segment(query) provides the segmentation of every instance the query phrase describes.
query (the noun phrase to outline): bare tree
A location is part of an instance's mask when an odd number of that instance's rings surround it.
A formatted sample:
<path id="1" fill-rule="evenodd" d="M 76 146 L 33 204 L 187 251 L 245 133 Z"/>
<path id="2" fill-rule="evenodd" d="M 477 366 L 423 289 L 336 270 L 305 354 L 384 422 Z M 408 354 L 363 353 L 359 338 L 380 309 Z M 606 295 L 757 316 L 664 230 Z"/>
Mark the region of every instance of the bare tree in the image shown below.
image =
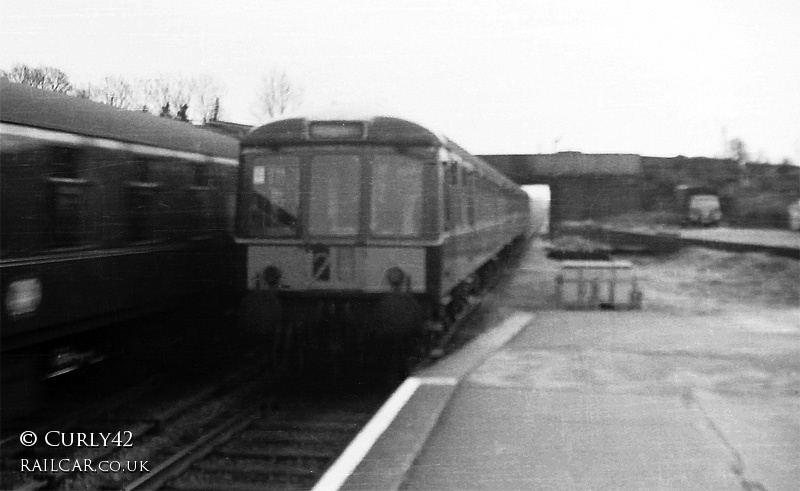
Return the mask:
<path id="1" fill-rule="evenodd" d="M 74 91 L 75 95 L 123 109 L 145 112 L 186 121 L 192 120 L 206 122 L 219 113 L 219 101 L 222 90 L 220 85 L 209 74 L 193 77 L 176 77 L 162 76 L 132 80 L 119 76 L 107 76 L 101 83 L 84 87 Z"/>
<path id="2" fill-rule="evenodd" d="M 140 82 L 144 95 L 145 104 L 152 108 L 152 112 L 164 115 L 164 107 L 169 111 L 168 107 L 179 108 L 185 104 L 189 104 L 191 100 L 191 93 L 190 84 L 187 79 L 161 76 Z"/>
<path id="3" fill-rule="evenodd" d="M 162 117 L 171 118 L 172 116 L 170 108 L 170 103 L 168 102 L 167 101 L 163 107 L 162 105 L 159 116 Z"/>
<path id="4" fill-rule="evenodd" d="M 185 121 L 191 120 L 205 122 L 209 121 L 215 113 L 219 114 L 219 100 L 223 90 L 221 85 L 211 75 L 204 74 L 199 76 L 189 77 L 168 77 L 162 76 L 137 82 L 142 94 L 141 103 L 148 106 L 153 113 L 163 113 L 167 104 L 175 110 L 175 114 L 170 113 L 170 116 Z"/>
<path id="5" fill-rule="evenodd" d="M 219 120 L 220 112 L 220 98 L 216 96 L 213 108 L 208 121 L 217 121 Z"/>
<path id="6" fill-rule="evenodd" d="M 223 91 L 222 86 L 211 75 L 204 74 L 189 79 L 190 92 L 194 110 L 192 111 L 194 119 L 202 121 L 204 123 L 218 118 L 220 109 L 220 97 Z"/>
<path id="7" fill-rule="evenodd" d="M 94 101 L 104 103 L 119 108 L 129 110 L 136 110 L 140 108 L 140 102 L 137 97 L 135 85 L 119 76 L 110 76 L 105 78 L 101 84 L 95 86 L 89 85 L 86 89 L 82 89 L 76 94 L 79 96 L 84 96 Z"/>
<path id="8" fill-rule="evenodd" d="M 270 75 L 262 77 L 262 84 L 258 97 L 258 116 L 267 119 L 272 119 L 284 113 L 291 108 L 298 107 L 302 101 L 302 89 L 296 84 L 290 81 L 285 72 L 275 70 Z"/>
<path id="9" fill-rule="evenodd" d="M 749 155 L 745 144 L 743 140 L 739 138 L 734 138 L 729 141 L 729 153 L 730 157 L 738 162 L 743 165 L 749 159 Z"/>
<path id="10" fill-rule="evenodd" d="M 8 78 L 11 82 L 25 83 L 35 87 L 56 92 L 65 93 L 70 93 L 73 89 L 68 77 L 64 72 L 57 68 L 50 66 L 42 66 L 34 68 L 24 64 L 17 64 L 8 72 L 3 71 L 2 74 Z"/>
<path id="11" fill-rule="evenodd" d="M 182 104 L 176 114 L 175 119 L 184 122 L 189 122 L 188 113 L 189 105 L 187 104 Z"/>

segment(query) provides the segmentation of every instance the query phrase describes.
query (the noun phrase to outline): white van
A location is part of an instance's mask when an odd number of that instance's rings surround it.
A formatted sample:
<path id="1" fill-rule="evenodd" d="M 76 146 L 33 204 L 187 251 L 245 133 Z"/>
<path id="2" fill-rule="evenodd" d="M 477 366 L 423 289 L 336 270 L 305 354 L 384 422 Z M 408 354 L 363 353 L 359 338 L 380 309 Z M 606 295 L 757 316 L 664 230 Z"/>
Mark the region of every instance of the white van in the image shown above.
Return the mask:
<path id="1" fill-rule="evenodd" d="M 719 199 L 718 196 L 709 194 L 699 194 L 690 196 L 688 206 L 688 219 L 691 224 L 702 225 L 718 225 L 722 217 Z"/>
<path id="2" fill-rule="evenodd" d="M 788 206 L 789 226 L 790 229 L 796 231 L 800 231 L 800 199 L 799 199 Z"/>

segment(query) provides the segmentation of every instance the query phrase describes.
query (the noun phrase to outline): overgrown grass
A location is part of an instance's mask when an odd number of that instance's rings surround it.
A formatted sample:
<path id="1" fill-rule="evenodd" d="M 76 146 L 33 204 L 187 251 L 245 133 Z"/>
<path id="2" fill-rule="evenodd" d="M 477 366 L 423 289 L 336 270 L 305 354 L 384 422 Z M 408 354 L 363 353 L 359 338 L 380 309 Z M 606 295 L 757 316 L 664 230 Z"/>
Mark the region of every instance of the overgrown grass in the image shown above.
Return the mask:
<path id="1" fill-rule="evenodd" d="M 649 265 L 648 281 L 670 284 L 678 290 L 690 295 L 694 294 L 717 297 L 723 300 L 745 303 L 756 303 L 780 306 L 800 307 L 800 261 L 761 253 L 735 253 L 699 248 L 687 248 L 676 254 L 666 257 L 640 258 L 636 261 Z"/>
<path id="2" fill-rule="evenodd" d="M 611 245 L 604 243 L 590 240 L 577 235 L 565 235 L 554 238 L 551 242 L 551 249 L 554 250 L 574 252 L 593 252 L 610 253 L 611 249 Z"/>
<path id="3" fill-rule="evenodd" d="M 737 212 L 736 221 L 737 225 L 752 227 L 784 229 L 789 228 L 789 219 L 788 206 L 798 198 L 796 196 L 777 193 L 766 193 L 756 195 L 742 196 L 738 197 L 736 201 Z"/>

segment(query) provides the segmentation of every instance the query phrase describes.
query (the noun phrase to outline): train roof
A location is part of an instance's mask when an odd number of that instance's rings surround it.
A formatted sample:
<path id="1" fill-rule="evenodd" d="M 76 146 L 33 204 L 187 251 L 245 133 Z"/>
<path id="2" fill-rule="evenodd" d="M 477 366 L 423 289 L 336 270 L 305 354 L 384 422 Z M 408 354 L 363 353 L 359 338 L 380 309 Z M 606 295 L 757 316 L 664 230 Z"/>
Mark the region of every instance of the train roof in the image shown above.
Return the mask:
<path id="1" fill-rule="evenodd" d="M 338 123 L 345 124 L 355 122 L 365 124 L 365 133 L 357 137 L 347 136 L 340 138 L 325 138 L 324 143 L 351 143 L 355 140 L 373 144 L 393 144 L 440 145 L 444 143 L 443 139 L 432 131 L 416 123 L 395 117 L 381 116 L 327 114 L 318 116 L 296 117 L 276 121 L 253 129 L 242 140 L 242 146 L 260 146 L 280 144 L 307 143 L 315 140 L 309 136 L 309 125 L 316 123 Z"/>
<path id="2" fill-rule="evenodd" d="M 255 147 L 314 143 L 327 144 L 341 144 L 364 143 L 380 145 L 406 145 L 443 146 L 459 156 L 463 162 L 482 173 L 489 176 L 499 184 L 518 187 L 489 164 L 468 152 L 454 142 L 443 135 L 414 122 L 399 117 L 361 114 L 328 113 L 283 119 L 257 127 L 248 132 L 241 141 L 241 147 Z M 316 123 L 339 124 L 344 128 L 348 124 L 363 124 L 363 131 L 356 133 L 343 132 L 341 137 L 327 135 L 322 138 L 314 138 L 312 127 Z"/>
<path id="3" fill-rule="evenodd" d="M 135 111 L 122 110 L 111 106 L 76 97 L 35 88 L 25 84 L 12 83 L 0 78 L 0 121 L 98 138 L 104 138 L 132 143 L 234 159 L 238 157 L 238 140 L 196 127 L 190 124 Z"/>

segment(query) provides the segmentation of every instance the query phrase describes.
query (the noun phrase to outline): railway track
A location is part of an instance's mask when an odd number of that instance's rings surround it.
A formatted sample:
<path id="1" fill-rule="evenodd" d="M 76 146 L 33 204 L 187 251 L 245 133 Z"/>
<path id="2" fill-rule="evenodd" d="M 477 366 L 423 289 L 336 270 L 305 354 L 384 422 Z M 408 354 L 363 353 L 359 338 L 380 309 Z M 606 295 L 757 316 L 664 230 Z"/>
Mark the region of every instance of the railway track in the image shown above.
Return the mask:
<path id="1" fill-rule="evenodd" d="M 310 489 L 377 410 L 395 387 L 383 383 L 364 392 L 363 385 L 338 381 L 329 374 L 313 380 L 294 380 L 269 369 L 266 363 L 255 363 L 179 401 L 165 403 L 160 411 L 143 417 L 115 411 L 141 396 L 141 390 L 134 389 L 101 406 L 88 409 L 57 423 L 61 431 L 95 432 L 124 429 L 132 433 L 132 449 L 98 448 L 69 453 L 15 446 L 12 437 L 3 441 L 4 460 L 25 457 L 40 459 L 64 458 L 74 462 L 87 458 L 95 462 L 105 459 L 122 462 L 145 461 L 147 471 L 119 472 L 98 475 L 80 471 L 28 473 L 13 481 L 14 490 L 61 489 L 113 489 L 117 490 L 164 489 Z M 459 328 L 480 305 L 485 295 L 509 270 L 503 266 L 483 288 L 467 299 L 427 355 L 412 360 L 415 369 L 431 364 L 439 357 L 455 350 L 469 339 L 460 341 Z M 290 383 L 308 389 L 305 394 L 285 389 Z M 10 482 L 6 477 L 10 467 L 4 466 L 4 487 Z M 334 394 L 326 384 L 340 388 Z"/>
<path id="2" fill-rule="evenodd" d="M 84 460 L 129 462 L 146 460 L 146 471 L 101 474 L 78 471 L 22 473 L 6 464 L 4 471 L 4 488 L 30 491 L 46 489 L 103 489 L 126 490 L 157 489 L 310 489 L 378 409 L 394 388 L 385 384 L 364 386 L 346 382 L 340 385 L 324 386 L 317 380 L 287 380 L 259 365 L 235 373 L 212 385 L 176 401 L 164 403 L 162 410 L 144 417 L 131 416 L 124 408 L 138 397 L 145 397 L 141 389 L 132 389 L 101 406 L 90 408 L 58 422 L 60 432 L 106 432 L 123 428 L 131 433 L 131 448 L 106 447 L 68 451 L 43 448 L 23 448 L 10 437 L 5 440 L 3 460 L 19 462 L 22 457 L 32 460 L 68 459 L 70 464 Z M 301 393 L 284 388 L 293 383 L 308 390 Z M 20 478 L 9 482 L 8 471 L 16 472 Z M 429 358 L 420 364 L 432 363 Z"/>
<path id="3" fill-rule="evenodd" d="M 120 446 L 109 443 L 92 446 L 50 446 L 43 443 L 44 435 L 53 430 L 67 436 L 75 444 L 74 436 L 80 434 L 121 433 L 127 443 L 134 448 L 146 446 L 153 439 L 163 438 L 171 426 L 183 420 L 203 420 L 192 414 L 207 406 L 231 404 L 238 400 L 245 400 L 261 390 L 265 384 L 265 371 L 261 364 L 242 369 L 192 390 L 174 394 L 172 398 L 165 398 L 158 384 L 165 381 L 161 378 L 151 378 L 143 383 L 112 396 L 100 402 L 27 430 L 38 436 L 37 444 L 25 447 L 22 442 L 23 433 L 17 432 L 3 438 L 0 447 L 2 455 L 3 489 L 26 490 L 88 488 L 99 487 L 93 485 L 85 486 L 79 485 L 90 477 L 85 472 L 65 471 L 53 468 L 57 462 L 68 462 L 71 469 L 75 462 L 83 462 L 88 459 L 95 463 L 106 460 L 119 460 Z M 26 470 L 21 467 L 24 458 L 28 465 L 33 471 Z"/>
<path id="4" fill-rule="evenodd" d="M 164 489 L 193 490 L 215 490 L 222 489 L 238 491 L 271 490 L 300 490 L 311 489 L 392 392 L 394 386 L 381 385 L 366 392 L 354 388 L 353 384 L 344 384 L 347 388 L 341 392 L 331 393 L 330 387 L 301 394 L 292 391 L 278 390 L 263 398 L 251 402 L 205 431 L 199 438 L 160 456 L 149 470 L 126 484 L 115 488 L 130 491 Z M 440 357 L 457 349 L 466 341 L 459 341 L 457 334 L 460 326 L 477 310 L 486 294 L 508 272 L 503 267 L 482 292 L 470 298 L 456 316 L 428 355 L 414 360 L 414 369 L 430 365 Z"/>
<path id="5" fill-rule="evenodd" d="M 122 488 L 127 491 L 148 489 L 231 490 L 310 489 L 379 407 L 384 395 L 366 394 L 338 395 L 333 397 L 310 394 L 304 397 L 290 395 L 277 397 L 274 402 L 262 401 L 251 405 L 221 422 L 201 438 L 182 447 L 161 461 L 157 466 Z"/>
<path id="6" fill-rule="evenodd" d="M 6 438 L 3 450 L 3 488 L 17 491 L 87 489 L 306 489 L 312 486 L 378 408 L 387 395 L 388 388 L 346 389 L 351 392 L 332 392 L 330 387 L 300 393 L 282 388 L 290 382 L 258 365 L 238 372 L 204 389 L 170 402 L 164 402 L 161 411 L 141 417 L 124 409 L 138 396 L 143 396 L 141 389 L 133 389 L 106 403 L 105 407 L 93 407 L 57 422 L 61 433 L 107 433 L 123 429 L 130 434 L 130 446 L 125 448 L 115 445 L 86 448 L 55 449 L 40 445 L 26 448 L 12 437 Z M 121 462 L 121 471 L 108 473 L 86 472 L 83 468 L 64 471 L 52 468 L 54 462 L 67 461 L 67 468 L 89 459 L 96 468 L 98 462 Z M 20 472 L 19 464 L 23 458 L 30 462 L 50 462 L 50 467 L 37 472 Z M 295 380 L 295 385 L 303 387 L 320 387 L 309 381 Z M 35 431 L 40 433 L 52 427 L 54 423 Z M 144 461 L 146 472 L 136 466 Z"/>

